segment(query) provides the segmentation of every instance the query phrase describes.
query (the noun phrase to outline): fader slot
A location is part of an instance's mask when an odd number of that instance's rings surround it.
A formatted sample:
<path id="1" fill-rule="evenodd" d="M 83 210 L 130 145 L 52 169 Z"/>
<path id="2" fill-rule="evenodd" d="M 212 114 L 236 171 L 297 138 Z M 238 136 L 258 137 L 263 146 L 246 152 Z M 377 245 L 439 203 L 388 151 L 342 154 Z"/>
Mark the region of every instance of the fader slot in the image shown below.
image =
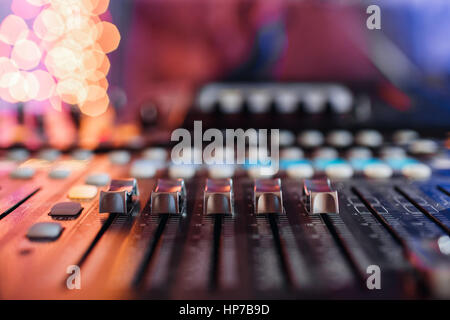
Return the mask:
<path id="1" fill-rule="evenodd" d="M 286 215 L 287 214 L 275 215 L 267 215 L 271 228 L 274 241 L 274 245 L 278 253 L 280 269 L 284 276 L 286 287 L 300 295 L 304 294 L 310 290 L 310 294 L 314 294 L 317 288 L 312 276 L 312 271 L 310 267 L 308 267 L 306 260 L 306 254 L 302 251 L 300 249 L 295 239 L 293 230 Z M 282 203 L 286 203 L 285 199 Z"/>
<path id="2" fill-rule="evenodd" d="M 209 288 L 210 270 L 210 263 L 212 247 L 212 241 L 213 229 L 211 221 L 211 217 L 205 217 L 203 214 L 203 202 L 204 184 L 198 184 L 198 189 L 192 191 L 195 195 L 192 206 L 187 214 L 189 218 L 188 225 L 183 243 L 183 250 L 181 253 L 179 263 L 174 271 L 175 274 L 172 288 L 173 298 L 190 298 L 199 297 L 207 294 Z"/>
<path id="3" fill-rule="evenodd" d="M 265 272 L 266 267 L 271 274 L 264 275 L 260 279 L 256 273 L 254 280 L 256 288 L 264 295 L 268 289 L 272 287 L 277 290 L 284 290 L 286 294 L 295 292 L 295 294 L 299 295 L 306 292 L 307 288 L 312 288 L 311 271 L 306 265 L 306 259 L 304 253 L 300 251 L 299 247 L 296 241 L 284 207 L 285 200 L 282 192 L 280 179 L 255 179 L 253 189 L 253 214 L 249 215 L 251 225 L 257 225 L 256 235 L 251 237 L 251 253 L 255 264 L 264 263 L 265 267 L 261 265 L 261 272 Z M 259 241 L 253 241 L 254 237 Z M 265 257 L 270 257 L 270 259 L 265 259 Z"/>
<path id="4" fill-rule="evenodd" d="M 327 179 L 320 179 L 316 180 L 304 180 L 304 199 L 307 211 L 311 216 L 318 215 L 320 217 L 335 241 L 346 261 L 349 267 L 359 279 L 362 286 L 365 281 L 366 267 L 371 264 L 371 260 L 340 215 L 342 205 L 339 204 L 340 199 L 337 190 L 331 186 L 331 182 Z"/>
<path id="5" fill-rule="evenodd" d="M 213 217 L 213 242 L 211 255 L 210 278 L 210 288 L 214 291 L 217 287 L 218 283 L 218 279 L 220 260 L 221 254 L 220 254 L 222 242 L 222 238 L 223 220 L 224 218 L 222 214 L 218 214 Z"/>
<path id="6" fill-rule="evenodd" d="M 148 266 L 151 260 L 166 226 L 169 218 L 168 214 L 163 216 L 159 217 L 156 230 L 147 248 L 140 266 L 136 273 L 135 277 L 133 281 L 133 286 L 139 289 L 140 286 L 147 273 Z"/>
<path id="7" fill-rule="evenodd" d="M 284 255 L 279 236 L 279 232 L 275 215 L 284 213 L 280 184 L 279 180 L 275 181 L 267 181 L 258 179 L 249 185 L 248 199 L 252 201 L 248 203 L 249 207 L 254 209 L 248 214 L 249 236 L 249 254 L 252 272 L 251 274 L 254 288 L 259 294 L 263 296 L 271 290 L 281 291 L 290 287 L 291 283 L 284 258 Z"/>
<path id="8" fill-rule="evenodd" d="M 411 282 L 411 267 L 404 257 L 402 248 L 380 222 L 370 211 L 355 193 L 355 189 L 346 182 L 336 182 L 335 185 L 339 193 L 340 209 L 339 216 L 358 243 L 360 247 L 367 257 L 367 264 L 360 264 L 365 280 L 369 275 L 367 270 L 371 266 L 378 266 L 383 274 L 383 290 L 368 290 L 367 285 L 364 284 L 366 294 L 375 295 L 385 298 L 389 298 L 400 297 L 405 295 L 404 287 Z M 376 203 L 378 200 L 373 197 L 372 202 Z"/>
<path id="9" fill-rule="evenodd" d="M 85 252 L 83 254 L 77 264 L 78 266 L 82 266 L 90 254 L 102 237 L 107 231 L 113 223 L 117 216 L 118 215 L 114 213 L 110 213 L 108 217 L 103 223 L 100 229 Z"/>
<path id="10" fill-rule="evenodd" d="M 440 188 L 441 186 L 431 181 L 426 181 L 428 182 L 420 183 L 414 186 L 413 193 L 426 198 L 428 203 L 434 207 L 438 211 L 444 215 L 446 211 L 450 209 L 450 196 L 443 192 Z"/>
<path id="11" fill-rule="evenodd" d="M 120 214 L 95 249 L 88 271 L 91 274 L 97 274 L 97 278 L 101 278 L 106 283 L 106 287 L 111 288 L 116 288 L 117 292 L 124 294 L 131 284 L 131 287 L 139 291 L 147 288 L 144 280 L 148 274 L 148 268 L 158 247 L 160 246 L 160 240 L 169 220 L 169 214 L 161 214 L 153 210 L 151 198 L 154 182 L 151 180 L 143 179 L 138 181 L 140 198 L 138 203 L 135 203 L 134 210 L 125 214 Z M 115 193 L 123 189 L 108 192 L 111 194 L 104 193 L 105 208 L 109 206 L 107 199 L 111 198 L 114 199 Z M 138 193 L 137 190 L 129 189 L 130 192 Z M 118 186 L 119 182 L 110 183 Z M 129 180 L 119 180 L 124 183 Z M 128 183 L 131 189 L 134 185 Z M 161 185 L 158 181 L 156 188 Z M 101 271 L 102 267 L 108 271 Z M 144 207 L 141 213 L 140 207 Z M 100 267 L 95 268 L 95 264 Z M 132 270 L 136 270 L 133 274 Z"/>
<path id="12" fill-rule="evenodd" d="M 133 285 L 133 281 L 137 276 L 137 270 L 143 266 L 145 257 L 151 247 L 154 238 L 162 216 L 151 214 L 151 207 L 150 195 L 155 183 L 154 180 L 146 179 L 138 180 L 140 197 L 139 202 L 134 212 L 126 215 L 118 215 L 114 222 L 96 245 L 83 268 L 85 276 L 89 280 L 88 292 L 95 296 L 98 287 L 104 288 L 106 292 L 114 292 L 116 295 L 112 298 L 121 297 L 128 298 L 134 296 L 136 290 L 130 290 L 137 288 Z M 139 289 L 146 290 L 147 288 L 144 282 L 138 284 Z M 145 276 L 149 273 L 144 267 Z M 139 209 L 143 207 L 142 211 Z"/>
<path id="13" fill-rule="evenodd" d="M 203 190 L 198 190 L 196 199 L 201 197 L 202 201 L 196 202 L 190 213 L 190 226 L 179 265 L 177 269 L 177 279 L 172 290 L 176 293 L 175 297 L 193 298 L 191 296 L 210 296 L 219 297 L 225 291 L 232 290 L 236 283 L 236 253 L 235 232 L 234 184 L 231 179 L 206 179 Z"/>
<path id="14" fill-rule="evenodd" d="M 278 258 L 279 269 L 283 276 L 285 288 L 291 288 L 292 284 L 292 272 L 289 267 L 286 255 L 286 250 L 282 239 L 280 233 L 278 222 L 280 215 L 285 215 L 285 212 L 280 179 L 256 179 L 254 183 L 254 210 L 256 215 L 265 215 L 271 228 L 273 242 Z"/>
<path id="15" fill-rule="evenodd" d="M 438 184 L 437 189 L 440 191 L 450 197 L 450 186 L 446 185 L 439 185 Z"/>
<path id="16" fill-rule="evenodd" d="M 401 237 L 383 216 L 375 210 L 371 203 L 367 200 L 359 190 L 354 187 L 352 187 L 352 191 L 359 199 L 365 206 L 374 216 L 380 223 L 380 224 L 384 226 L 389 233 L 402 247 L 406 246 L 404 241 Z"/>
<path id="17" fill-rule="evenodd" d="M 79 255 L 76 259 L 72 254 L 72 262 L 84 269 L 85 265 L 104 237 L 113 229 L 119 229 L 130 223 L 129 219 L 125 219 L 117 212 L 99 213 L 99 206 L 101 194 L 109 188 L 106 186 L 99 186 L 97 196 L 90 200 L 79 200 L 84 208 L 81 217 L 74 221 L 67 222 L 68 228 L 67 232 L 69 237 L 66 241 L 79 237 L 81 233 L 86 235 L 86 240 L 83 241 L 84 247 L 79 247 Z M 92 172 L 101 172 L 108 168 L 113 177 L 120 177 L 124 175 L 127 167 L 114 168 L 110 168 L 107 158 L 104 156 L 99 159 L 99 162 Z M 130 211 L 130 216 L 135 215 L 135 210 L 139 210 L 138 206 Z M 86 181 L 89 175 L 83 175 L 82 181 Z M 98 229 L 91 227 L 97 225 Z M 66 260 L 70 259 L 68 254 Z M 115 181 L 119 180 L 112 180 L 111 184 Z"/>
<path id="18" fill-rule="evenodd" d="M 290 288 L 292 284 L 292 278 L 290 269 L 287 261 L 285 249 L 280 236 L 280 232 L 278 226 L 277 218 L 273 215 L 269 215 L 267 218 L 272 232 L 273 240 L 274 245 L 277 252 L 281 273 L 283 274 L 286 288 Z"/>
<path id="19" fill-rule="evenodd" d="M 344 231 L 344 233 L 347 233 L 346 240 L 342 233 L 343 225 L 342 221 L 335 215 L 328 213 L 326 214 L 319 214 L 331 234 L 346 260 L 349 266 L 357 277 L 359 277 L 362 283 L 364 279 L 363 270 L 354 257 L 352 250 L 354 247 L 351 248 L 346 244 L 350 237 L 350 233 Z M 336 225 L 341 225 L 341 228 L 340 228 Z M 349 240 L 352 242 L 354 240 Z"/>
<path id="20" fill-rule="evenodd" d="M 286 279 L 283 270 L 280 266 L 279 256 L 276 248 L 274 244 L 273 233 L 269 224 L 267 217 L 253 215 L 249 220 L 250 225 L 249 236 L 249 252 L 251 267 L 253 271 L 251 275 L 254 289 L 262 295 L 266 294 L 271 291 L 281 291 L 286 285 Z"/>
<path id="21" fill-rule="evenodd" d="M 384 230 L 365 207 L 352 193 L 352 189 L 347 187 L 346 182 L 337 182 L 331 187 L 321 184 L 314 189 L 314 183 L 307 185 L 311 190 L 311 197 L 322 201 L 324 197 L 317 197 L 320 193 L 331 194 L 336 190 L 339 203 L 339 213 L 328 212 L 319 214 L 339 247 L 349 266 L 358 280 L 360 292 L 365 296 L 385 298 L 392 298 L 405 295 L 404 284 L 410 282 L 411 275 L 407 262 L 403 257 L 401 247 L 391 239 L 389 233 Z M 368 271 L 374 266 L 378 266 L 383 273 L 383 290 L 374 290 L 367 285 Z M 316 206 L 321 204 L 314 201 Z"/>
<path id="22" fill-rule="evenodd" d="M 395 191 L 395 189 L 385 184 L 369 184 L 365 186 L 358 187 L 359 194 L 371 210 L 386 227 L 405 249 L 405 254 L 409 261 L 422 275 L 419 285 L 425 280 L 427 288 L 434 297 L 448 297 L 450 293 L 445 283 L 450 280 L 450 272 L 446 265 L 450 258 L 439 249 L 439 244 L 441 237 L 448 237 L 443 230 L 420 211 L 414 207 L 410 201 Z M 379 202 L 375 204 L 370 203 L 374 196 Z"/>
<path id="23" fill-rule="evenodd" d="M 233 218 L 235 211 L 233 181 L 230 179 L 207 179 L 204 194 L 204 205 L 203 209 L 204 215 L 209 219 L 212 226 L 210 230 L 212 233 L 211 242 L 212 240 L 211 249 L 209 271 L 209 290 L 214 291 L 221 289 L 226 289 L 229 285 L 226 275 L 228 274 L 230 265 L 226 265 L 234 261 L 232 256 L 227 258 L 223 255 L 230 250 L 229 245 L 234 247 L 233 238 L 233 232 L 235 220 Z M 224 238 L 225 227 L 228 231 L 227 238 L 227 243 Z"/>
<path id="24" fill-rule="evenodd" d="M 132 232 L 134 224 L 142 208 L 148 200 L 154 181 L 150 179 L 129 179 L 130 166 L 125 163 L 118 165 L 113 162 L 103 155 L 101 166 L 95 172 L 110 172 L 112 179 L 108 186 L 102 187 L 97 198 L 89 202 L 94 204 L 85 210 L 79 219 L 69 224 L 71 226 L 69 238 L 63 245 L 68 246 L 68 241 L 77 241 L 80 245 L 71 253 L 62 251 L 58 260 L 59 274 L 65 268 L 63 263 L 68 264 L 81 263 L 84 282 L 83 295 L 91 297 L 97 295 L 101 287 L 105 298 L 116 298 L 123 293 L 121 285 L 112 274 L 115 267 L 115 262 L 121 254 L 124 246 L 127 242 L 127 235 Z M 64 291 L 70 298 L 78 297 L 79 291 Z M 93 177 L 102 176 L 98 174 L 87 176 L 86 180 Z M 127 278 L 129 273 L 122 273 L 122 278 Z M 67 277 L 62 274 L 61 282 Z M 82 205 L 86 202 L 81 201 Z M 111 201 L 113 199 L 118 201 Z"/>
<path id="25" fill-rule="evenodd" d="M 305 258 L 306 263 L 310 271 L 308 280 L 315 284 L 313 289 L 309 292 L 314 291 L 320 294 L 324 292 L 331 295 L 340 290 L 351 290 L 355 284 L 355 277 L 352 270 L 349 267 L 323 221 L 319 216 L 309 215 L 301 201 L 301 197 L 299 193 L 300 186 L 298 181 L 288 181 L 284 184 L 285 192 L 285 203 L 286 213 L 292 232 L 293 240 L 297 242 L 297 247 Z"/>
<path id="26" fill-rule="evenodd" d="M 411 202 L 411 204 L 415 207 L 427 217 L 442 229 L 450 236 L 450 218 L 440 213 L 439 211 L 429 204 L 427 202 L 424 198 L 414 195 L 400 187 L 396 186 L 394 189 L 406 199 Z M 429 212 L 432 211 L 433 213 Z"/>
<path id="27" fill-rule="evenodd" d="M 39 191 L 42 189 L 39 187 L 30 187 L 23 186 L 8 195 L 0 194 L 1 203 L 0 208 L 0 220 L 4 218 Z"/>
<path id="28" fill-rule="evenodd" d="M 395 276 L 389 281 L 396 283 L 398 282 L 403 283 L 403 287 L 414 288 L 414 291 L 420 290 L 420 288 L 423 284 L 423 280 L 412 267 L 414 267 L 415 262 L 412 258 L 411 260 L 412 254 L 405 241 L 391 225 L 384 215 L 377 211 L 374 207 L 380 204 L 377 199 L 375 206 L 372 201 L 368 200 L 356 187 L 351 187 L 352 192 L 360 202 L 384 229 L 389 235 L 399 246 L 404 259 L 399 259 L 398 254 L 393 253 L 396 251 L 398 252 L 398 248 L 389 249 L 384 247 L 385 254 L 388 259 L 387 264 L 389 269 L 387 271 Z M 416 292 L 404 292 L 403 294 L 413 297 L 416 295 Z M 352 205 L 357 205 L 357 202 L 353 202 Z"/>
<path id="29" fill-rule="evenodd" d="M 174 272 L 178 266 L 179 258 L 182 248 L 183 243 L 181 231 L 184 227 L 186 218 L 182 217 L 174 217 L 170 216 L 168 220 L 163 234 L 160 238 L 160 243 L 151 260 L 151 270 L 147 270 L 147 276 L 143 279 L 145 290 L 144 296 L 151 298 L 155 296 L 164 297 L 168 297 L 170 293 L 170 289 L 173 283 Z"/>
<path id="30" fill-rule="evenodd" d="M 180 264 L 182 255 L 184 251 L 186 242 L 186 238 L 189 228 L 195 201 L 195 192 L 198 186 L 196 183 L 188 183 L 186 186 L 186 204 L 185 213 L 181 215 L 170 215 L 167 222 L 165 229 L 160 239 L 160 243 L 151 260 L 147 274 L 143 281 L 142 287 L 144 296 L 149 298 L 158 297 L 170 297 L 172 288 L 175 284 L 176 277 Z"/>

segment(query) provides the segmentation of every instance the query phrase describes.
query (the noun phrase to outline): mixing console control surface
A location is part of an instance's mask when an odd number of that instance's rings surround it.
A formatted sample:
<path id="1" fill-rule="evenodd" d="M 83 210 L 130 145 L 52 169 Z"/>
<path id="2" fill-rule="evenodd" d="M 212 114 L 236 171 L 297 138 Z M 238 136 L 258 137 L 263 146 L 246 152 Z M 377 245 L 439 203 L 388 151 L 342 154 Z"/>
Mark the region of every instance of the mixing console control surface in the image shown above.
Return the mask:
<path id="1" fill-rule="evenodd" d="M 2 160 L 0 171 L 0 295 L 6 298 L 250 298 L 394 298 L 450 298 L 450 180 L 445 169 L 433 167 L 433 161 L 401 155 L 400 160 L 348 158 L 348 150 L 338 150 L 344 158 L 315 160 L 307 157 L 314 152 L 305 150 L 306 159 L 281 159 L 281 169 L 274 178 L 250 179 L 245 166 L 237 167 L 229 179 L 210 178 L 210 168 L 198 166 L 193 176 L 176 179 L 168 165 L 155 165 L 153 177 L 129 178 L 135 161 L 142 161 L 139 154 L 128 154 L 129 161 L 114 161 L 114 155 L 97 154 L 85 160 L 72 160 L 68 154 L 41 167 L 34 166 L 35 175 L 26 179 L 16 177 L 9 172 L 33 163 L 33 159 L 14 162 Z M 349 164 L 355 172 L 353 177 L 327 179 L 327 167 L 342 162 Z M 87 177 L 106 172 L 111 179 L 110 185 L 97 185 L 98 192 L 84 196 L 89 185 L 84 184 Z M 69 289 L 67 268 L 74 265 L 80 267 L 81 289 Z M 291 176 L 289 168 L 307 163 L 314 169 L 313 175 L 306 178 Z M 394 176 L 366 174 L 367 165 L 387 165 Z M 420 163 L 431 171 L 428 175 L 416 175 L 403 168 L 411 162 Z M 49 172 L 64 165 L 70 175 L 56 179 Z M 380 282 L 370 280 L 378 269 Z M 383 154 L 381 150 L 371 149 L 376 154 Z"/>

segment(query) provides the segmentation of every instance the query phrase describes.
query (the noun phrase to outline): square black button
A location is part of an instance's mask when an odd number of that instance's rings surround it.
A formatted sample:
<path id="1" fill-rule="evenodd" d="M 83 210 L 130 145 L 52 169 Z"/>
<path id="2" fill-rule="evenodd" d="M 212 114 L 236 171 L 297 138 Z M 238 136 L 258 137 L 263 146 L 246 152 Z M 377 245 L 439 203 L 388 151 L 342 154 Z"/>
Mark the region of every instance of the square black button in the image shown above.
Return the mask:
<path id="1" fill-rule="evenodd" d="M 53 206 L 49 215 L 51 216 L 60 217 L 75 217 L 79 215 L 83 208 L 82 207 L 80 203 L 76 202 L 60 202 L 62 203 L 58 203 Z"/>
<path id="2" fill-rule="evenodd" d="M 30 240 L 35 241 L 53 241 L 59 238 L 63 230 L 62 226 L 58 223 L 50 222 L 41 222 L 35 224 L 31 226 L 26 235 Z"/>

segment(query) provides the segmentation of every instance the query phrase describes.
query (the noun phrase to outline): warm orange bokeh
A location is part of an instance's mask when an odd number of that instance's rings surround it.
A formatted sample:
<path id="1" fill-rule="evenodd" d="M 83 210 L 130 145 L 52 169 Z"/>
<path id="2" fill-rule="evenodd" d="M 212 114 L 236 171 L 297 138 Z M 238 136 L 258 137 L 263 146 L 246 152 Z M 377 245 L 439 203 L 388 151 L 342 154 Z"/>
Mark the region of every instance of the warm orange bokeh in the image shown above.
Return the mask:
<path id="1" fill-rule="evenodd" d="M 78 105 L 82 113 L 91 116 L 97 116 L 105 112 L 109 105 L 107 76 L 110 69 L 110 62 L 106 54 L 116 50 L 120 42 L 120 34 L 116 26 L 109 22 L 102 21 L 99 16 L 107 11 L 110 0 L 12 0 L 11 5 L 12 14 L 6 17 L 0 24 L 0 44 L 2 49 L 0 53 L 0 98 L 11 103 L 34 100 L 47 102 L 57 110 L 61 110 L 62 103 Z"/>

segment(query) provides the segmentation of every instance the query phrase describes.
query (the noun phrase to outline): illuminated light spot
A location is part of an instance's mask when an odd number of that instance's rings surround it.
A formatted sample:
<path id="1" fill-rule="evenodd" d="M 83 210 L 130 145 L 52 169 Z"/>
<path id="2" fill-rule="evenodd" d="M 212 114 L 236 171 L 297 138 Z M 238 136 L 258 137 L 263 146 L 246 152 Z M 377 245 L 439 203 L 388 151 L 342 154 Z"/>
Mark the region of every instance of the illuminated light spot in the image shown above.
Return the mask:
<path id="1" fill-rule="evenodd" d="M 97 34 L 97 40 L 99 40 L 102 34 L 104 29 L 104 25 L 100 19 L 96 24 L 95 27 Z"/>
<path id="2" fill-rule="evenodd" d="M 81 57 L 81 55 L 84 50 L 82 46 L 77 42 L 73 39 L 67 37 L 63 37 L 65 38 L 61 40 L 56 44 L 55 43 L 55 47 L 64 47 L 70 50 L 79 57 Z"/>
<path id="3" fill-rule="evenodd" d="M 11 78 L 18 71 L 17 66 L 9 59 L 4 57 L 0 57 L 0 87 L 3 88 L 9 88 L 11 84 L 11 82 L 15 79 Z"/>
<path id="4" fill-rule="evenodd" d="M 104 96 L 98 100 L 94 101 L 87 101 L 79 106 L 80 109 L 83 114 L 93 117 L 99 116 L 104 113 L 108 109 L 109 103 L 109 99 L 108 95 Z"/>
<path id="5" fill-rule="evenodd" d="M 104 13 L 105 13 L 108 8 L 110 1 L 111 0 L 82 0 L 83 5 L 84 9 L 91 13 L 93 15 L 100 15 Z"/>
<path id="6" fill-rule="evenodd" d="M 66 17 L 65 18 L 66 30 L 69 32 L 75 30 L 79 30 L 86 26 L 87 25 L 89 25 L 89 17 L 84 15 L 75 13 L 76 14 L 71 14 Z"/>
<path id="7" fill-rule="evenodd" d="M 80 65 L 80 60 L 75 52 L 65 47 L 56 47 L 49 51 L 45 60 L 45 64 L 50 73 L 56 77 L 62 79 L 67 77 L 71 75 Z"/>
<path id="8" fill-rule="evenodd" d="M 99 85 L 90 85 L 88 88 L 88 92 L 87 101 L 96 101 L 100 100 L 106 96 L 107 94 L 106 89 L 108 88 L 104 88 Z"/>
<path id="9" fill-rule="evenodd" d="M 33 72 L 34 77 L 35 76 L 39 83 L 39 90 L 35 98 L 34 99 L 38 101 L 43 101 L 48 99 L 53 96 L 53 95 L 55 88 L 55 82 L 52 76 L 47 72 L 43 70 L 37 70 Z"/>
<path id="10" fill-rule="evenodd" d="M 65 28 L 65 24 L 63 18 L 55 11 L 51 9 L 46 9 L 41 12 L 35 20 L 33 25 L 33 29 L 36 35 L 41 39 L 45 41 L 55 41 L 64 34 Z"/>
<path id="11" fill-rule="evenodd" d="M 96 75 L 97 71 L 101 64 L 105 60 L 106 56 L 103 52 L 96 50 L 88 50 L 82 53 L 82 66 L 80 71 L 81 71 L 86 79 L 93 80 L 93 81 L 98 80 L 98 75 Z"/>
<path id="12" fill-rule="evenodd" d="M 41 10 L 39 6 L 36 6 L 30 3 L 29 1 L 25 0 L 13 0 L 11 4 L 11 8 L 14 14 L 23 18 L 24 19 L 31 19 L 37 16 Z"/>
<path id="13" fill-rule="evenodd" d="M 9 91 L 12 97 L 18 101 L 22 101 L 23 102 L 34 99 L 37 95 L 39 91 L 39 83 L 35 76 L 31 73 L 25 72 L 18 72 L 18 80 L 14 82 L 14 84 L 9 87 Z"/>
<path id="14" fill-rule="evenodd" d="M 25 101 L 34 100 L 35 100 L 38 94 L 40 89 L 40 85 L 39 81 L 33 73 L 28 72 L 24 72 L 25 83 L 27 96 L 25 97 Z"/>
<path id="15" fill-rule="evenodd" d="M 55 46 L 55 42 L 51 42 L 43 40 L 40 40 L 39 45 L 40 48 L 43 54 L 42 62 L 44 62 L 47 54 L 47 52 L 51 51 Z"/>
<path id="16" fill-rule="evenodd" d="M 14 15 L 8 15 L 3 21 L 0 26 L 0 40 L 8 44 L 13 45 L 19 40 L 25 39 L 29 32 L 28 27 L 25 21 L 21 17 Z"/>
<path id="17" fill-rule="evenodd" d="M 64 0 L 60 1 L 52 1 L 52 8 L 57 11 L 63 16 L 66 23 L 66 26 L 68 21 L 70 21 L 70 24 L 75 23 L 77 23 L 75 19 L 77 17 L 84 17 L 87 15 L 83 12 L 83 8 L 80 4 L 80 0 L 73 1 L 67 0 Z M 72 26 L 76 27 L 76 25 Z"/>
<path id="18" fill-rule="evenodd" d="M 19 68 L 25 70 L 29 70 L 34 68 L 39 65 L 41 58 L 42 54 L 39 48 L 35 42 L 28 40 L 19 40 L 15 45 L 12 51 L 11 56 L 12 59 Z"/>
<path id="19" fill-rule="evenodd" d="M 100 37 L 98 38 L 98 42 L 102 49 L 104 53 L 109 53 L 115 50 L 116 50 L 119 45 L 121 37 L 119 32 L 117 28 L 114 24 L 107 22 L 102 22 L 100 23 L 102 28 L 102 31 Z"/>
<path id="20" fill-rule="evenodd" d="M 20 85 L 20 83 L 23 79 L 23 77 L 20 71 L 18 70 L 16 70 L 16 71 L 5 74 L 2 78 L 2 81 L 6 88 L 10 89 L 17 85 Z M 16 100 L 18 98 L 16 98 L 12 95 Z"/>
<path id="21" fill-rule="evenodd" d="M 76 42 L 79 46 L 83 48 L 83 49 L 94 45 L 99 35 L 96 26 L 94 22 L 89 19 L 82 24 L 77 28 L 70 30 L 66 35 L 67 39 L 70 39 Z"/>
<path id="22" fill-rule="evenodd" d="M 30 4 L 36 6 L 42 6 L 47 4 L 51 2 L 51 0 L 25 0 Z"/>
<path id="23" fill-rule="evenodd" d="M 81 0 L 81 2 L 80 4 L 82 8 L 84 13 L 88 14 L 92 14 L 97 4 L 98 0 Z"/>
<path id="24" fill-rule="evenodd" d="M 69 78 L 58 82 L 56 89 L 57 94 L 61 97 L 62 101 L 69 104 L 78 105 L 83 103 L 87 100 L 88 91 L 84 83 L 77 79 Z"/>
<path id="25" fill-rule="evenodd" d="M 93 85 L 98 86 L 102 88 L 106 91 L 107 91 L 109 87 L 109 83 L 106 77 L 103 76 L 96 81 L 88 81 L 89 85 Z"/>
<path id="26" fill-rule="evenodd" d="M 106 12 L 109 6 L 110 0 L 100 0 L 96 1 L 98 2 L 96 8 L 91 12 L 96 15 L 100 15 Z"/>
<path id="27" fill-rule="evenodd" d="M 90 82 L 97 82 L 103 80 L 107 76 L 100 71 L 96 70 L 94 72 L 87 74 L 86 79 L 87 80 Z"/>

